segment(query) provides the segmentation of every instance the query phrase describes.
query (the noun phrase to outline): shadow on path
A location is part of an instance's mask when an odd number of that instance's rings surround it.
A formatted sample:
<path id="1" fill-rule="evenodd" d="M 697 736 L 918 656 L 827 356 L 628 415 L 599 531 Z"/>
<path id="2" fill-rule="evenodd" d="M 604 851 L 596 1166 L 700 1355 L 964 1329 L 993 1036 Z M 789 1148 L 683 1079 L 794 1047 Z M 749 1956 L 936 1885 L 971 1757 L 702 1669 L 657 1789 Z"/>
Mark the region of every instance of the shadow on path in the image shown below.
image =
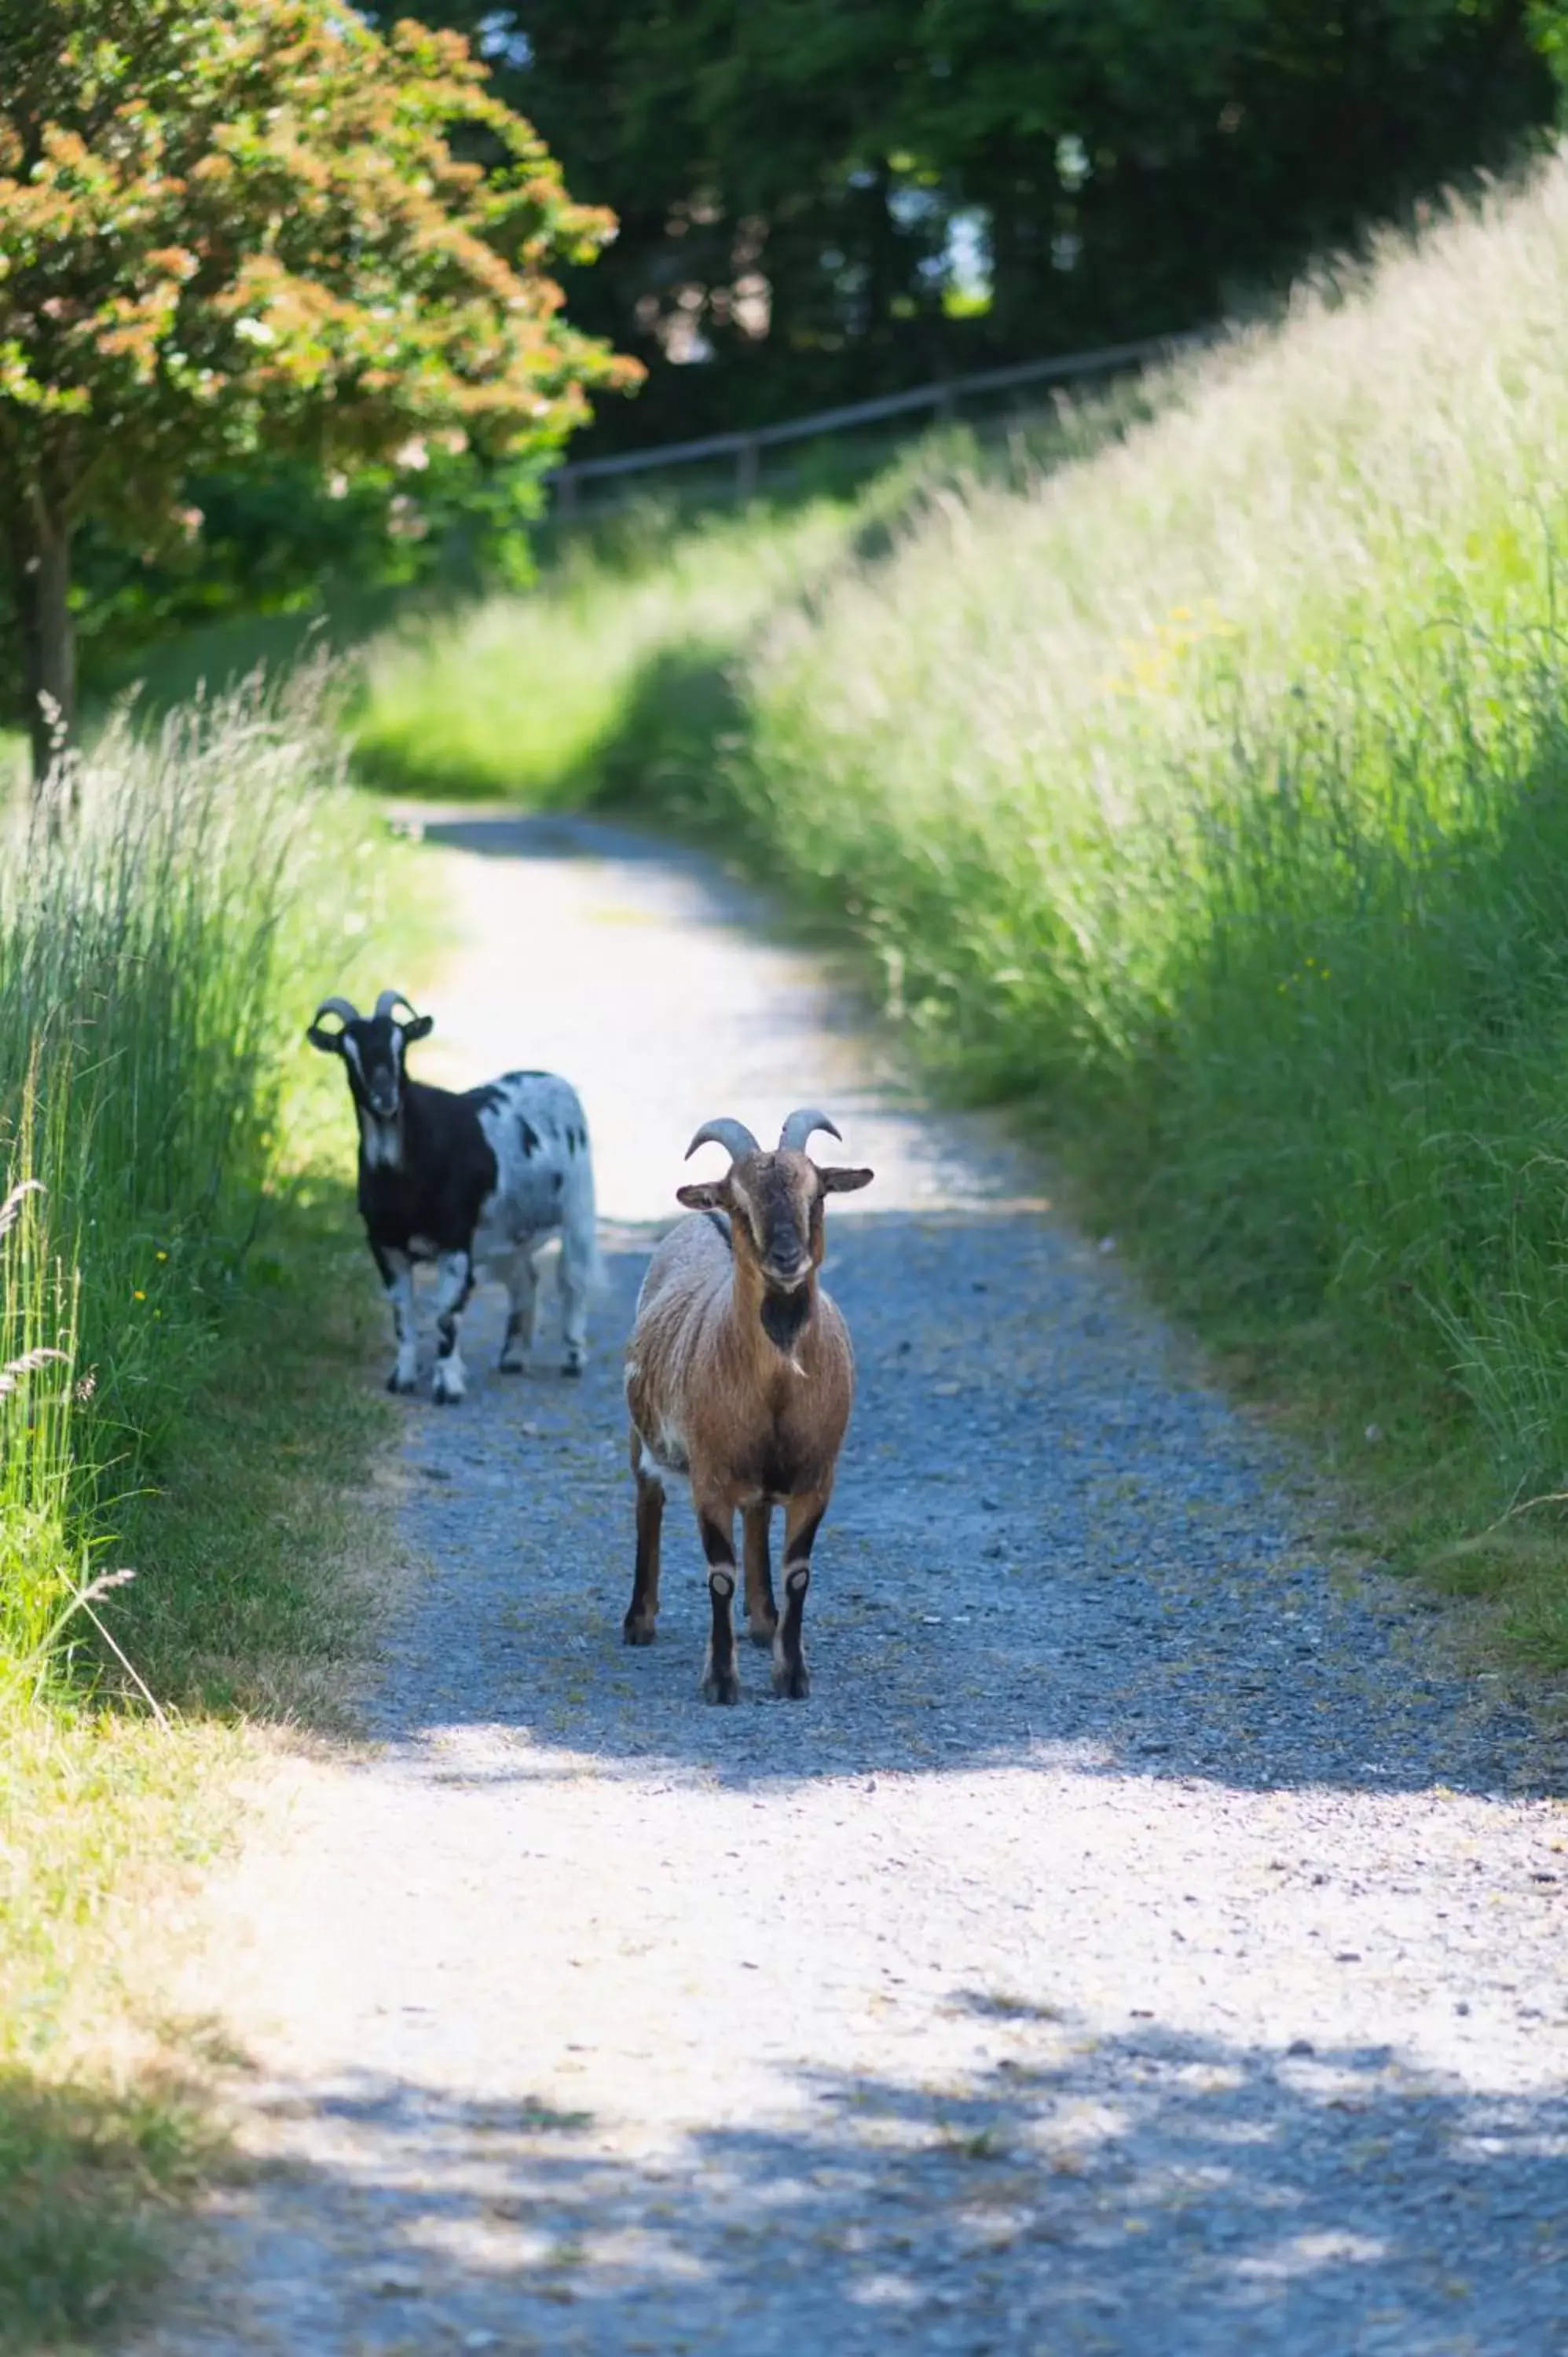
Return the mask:
<path id="1" fill-rule="evenodd" d="M 795 2125 L 725 2124 L 628 2157 L 589 2119 L 529 2103 L 476 2103 L 408 2081 L 349 2080 L 315 2105 L 325 2155 L 275 2193 L 262 2235 L 277 2246 L 252 2276 L 270 2287 L 252 2328 L 265 2347 L 375 2352 L 456 2346 L 602 2352 L 869 2352 L 897 2345 L 977 2357 L 992 2352 L 1252 2352 L 1541 2357 L 1568 2347 L 1568 2103 L 1477 2096 L 1402 2068 L 1389 2049 L 1237 2050 L 1153 2022 L 1111 2039 L 985 1989 L 956 1988 L 950 2007 L 985 2023 L 995 2059 L 951 2084 L 804 2070 L 794 2083 Z M 348 2280 L 317 2257 L 338 2214 L 351 2212 L 359 2265 Z"/>

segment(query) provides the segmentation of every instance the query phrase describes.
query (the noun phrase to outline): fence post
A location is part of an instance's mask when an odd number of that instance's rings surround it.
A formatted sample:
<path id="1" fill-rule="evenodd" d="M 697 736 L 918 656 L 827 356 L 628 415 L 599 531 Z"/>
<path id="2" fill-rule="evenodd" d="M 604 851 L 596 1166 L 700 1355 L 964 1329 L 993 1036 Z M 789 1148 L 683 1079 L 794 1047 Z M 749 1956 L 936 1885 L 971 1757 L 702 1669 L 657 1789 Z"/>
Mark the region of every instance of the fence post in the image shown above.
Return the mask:
<path id="1" fill-rule="evenodd" d="M 740 500 L 746 500 L 754 497 L 757 490 L 759 452 L 758 445 L 755 437 L 748 436 L 740 443 L 736 456 L 736 493 Z"/>

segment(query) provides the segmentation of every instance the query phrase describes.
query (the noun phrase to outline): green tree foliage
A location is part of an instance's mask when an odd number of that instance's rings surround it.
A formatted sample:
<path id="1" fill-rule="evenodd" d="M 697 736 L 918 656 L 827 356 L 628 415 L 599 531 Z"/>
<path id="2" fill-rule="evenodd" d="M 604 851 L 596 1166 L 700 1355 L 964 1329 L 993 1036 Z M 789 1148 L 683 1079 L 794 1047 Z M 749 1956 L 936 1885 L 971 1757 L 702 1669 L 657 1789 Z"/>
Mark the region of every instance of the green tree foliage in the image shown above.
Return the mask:
<path id="1" fill-rule="evenodd" d="M 488 462 L 553 448 L 586 415 L 584 386 L 625 382 L 636 368 L 564 324 L 551 265 L 590 261 L 614 228 L 609 212 L 571 203 L 552 157 L 528 124 L 506 107 L 459 36 L 402 21 L 381 34 L 331 0 L 0 0 L 0 532 L 9 565 L 37 763 L 49 753 L 42 695 L 70 726 L 75 693 L 70 590 L 72 542 L 90 518 L 136 543 L 177 530 L 181 487 L 194 470 L 272 454 L 351 475 L 409 446 L 470 448 Z"/>
<path id="2" fill-rule="evenodd" d="M 1568 12 L 1516 0 L 427 0 L 435 19 L 468 31 L 493 58 L 499 86 L 537 123 L 583 192 L 616 208 L 622 235 L 591 286 L 568 282 L 575 312 L 651 365 L 651 381 L 634 410 L 607 413 L 596 437 L 643 440 L 757 420 L 967 366 L 1187 327 L 1275 285 L 1316 249 L 1352 242 L 1367 221 L 1396 215 L 1455 175 L 1501 163 L 1553 113 L 1549 51 Z M 709 365 L 670 368 L 666 356 L 696 351 Z"/>
<path id="3" fill-rule="evenodd" d="M 927 0 L 923 21 L 951 91 L 930 135 L 952 183 L 991 217 L 996 261 L 996 332 L 1021 342 L 1045 312 L 1071 337 L 1144 332 L 1210 317 L 1248 285 L 1265 285 L 1312 251 L 1350 242 L 1368 220 L 1395 214 L 1457 172 L 1502 161 L 1522 132 L 1550 116 L 1551 84 L 1516 0 L 1214 0 L 1193 11 L 1162 7 L 1156 0 L 1099 0 L 1091 6 L 1047 7 L 1022 0 Z"/>

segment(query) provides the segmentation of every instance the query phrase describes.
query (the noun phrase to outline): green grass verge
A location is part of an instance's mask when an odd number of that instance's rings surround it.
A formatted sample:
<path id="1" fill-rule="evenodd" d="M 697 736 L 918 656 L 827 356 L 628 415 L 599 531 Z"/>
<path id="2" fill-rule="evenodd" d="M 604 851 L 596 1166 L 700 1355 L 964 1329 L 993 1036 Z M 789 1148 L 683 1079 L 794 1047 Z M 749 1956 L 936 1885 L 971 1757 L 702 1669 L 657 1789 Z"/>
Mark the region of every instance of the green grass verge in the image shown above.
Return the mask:
<path id="1" fill-rule="evenodd" d="M 204 2025 L 173 2015 L 166 1992 L 195 1884 L 235 1835 L 235 1777 L 252 1766 L 257 1724 L 344 1725 L 347 1692 L 392 1551 L 385 1520 L 366 1490 L 387 1436 L 386 1402 L 364 1379 L 371 1325 L 381 1327 L 339 1175 L 291 1189 L 267 1230 L 282 1272 L 244 1288 L 208 1360 L 200 1408 L 167 1449 L 159 1484 L 124 1511 L 120 1552 L 141 1571 L 115 1631 L 164 1707 L 165 1724 L 97 1697 L 61 1695 L 6 1713 L 0 1739 L 0 2349 L 52 2350 L 124 2321 L 161 2273 L 184 2201 L 231 2164 L 221 2123 L 210 2102 Z"/>
<path id="2" fill-rule="evenodd" d="M 1128 382 L 1069 408 L 929 435 L 870 468 L 864 453 L 809 452 L 791 485 L 740 509 L 671 491 L 628 500 L 548 543 L 538 594 L 481 598 L 446 611 L 416 602 L 389 629 L 358 632 L 351 726 L 356 776 L 374 787 L 464 798 L 500 797 L 563 806 L 676 787 L 688 766 L 708 766 L 745 716 L 735 709 L 731 673 L 776 615 L 811 608 L 842 573 L 884 554 L 913 514 L 980 481 L 1014 485 L 1117 439 L 1164 398 L 1159 386 Z M 356 615 L 329 624 L 347 639 Z"/>
<path id="3" fill-rule="evenodd" d="M 682 533 L 669 533 L 654 509 L 564 554 L 542 597 L 487 598 L 446 616 L 414 613 L 364 651 L 361 696 L 353 719 L 355 772 L 378 787 L 460 797 L 499 796 L 569 804 L 593 791 L 600 764 L 633 734 L 650 671 L 665 666 L 665 697 L 674 700 L 676 668 L 703 679 L 738 649 L 758 619 L 840 562 L 857 525 L 853 504 L 823 499 L 771 517 L 763 531 L 753 515 L 705 517 Z M 687 723 L 698 743 L 712 736 L 714 716 L 704 708 Z"/>
<path id="4" fill-rule="evenodd" d="M 156 2269 L 166 2216 L 223 2155 L 205 2092 L 201 2038 L 166 2013 L 185 1887 L 231 1834 L 233 1781 L 262 1720 L 338 1724 L 388 1546 L 364 1488 L 388 1432 L 386 1405 L 363 1379 L 374 1290 L 363 1281 L 340 1088 L 302 1046 L 303 1026 L 324 990 L 378 987 L 394 940 L 400 977 L 431 948 L 411 856 L 336 780 L 338 754 L 308 679 L 276 698 L 243 694 L 140 744 L 113 731 L 98 747 L 53 834 L 18 812 L 0 861 L 0 1125 L 13 1216 L 0 1244 L 0 2347 L 54 2351 L 124 2318 Z M 92 1590 L 123 1566 L 136 1577 Z"/>
<path id="5" fill-rule="evenodd" d="M 205 2181 L 220 2147 L 203 2107 L 176 2079 L 150 2073 L 134 2084 L 48 2081 L 21 2071 L 0 2069 L 0 2182 L 6 2199 L 0 2215 L 0 2347 L 19 2352 L 64 2350 L 127 2319 L 128 2309 L 157 2280 L 158 2244 L 149 2226 L 152 2213 L 188 2196 Z"/>
<path id="6" fill-rule="evenodd" d="M 1262 1395 L 1289 1404 L 1324 1446 L 1350 1516 L 1402 1565 L 1497 1602 L 1504 1641 L 1534 1663 L 1568 1666 L 1568 1256 L 1563 1252 L 1568 1134 L 1568 672 L 1559 613 L 1568 541 L 1568 167 L 1561 163 L 1337 282 L 1302 290 L 1288 319 L 1176 371 L 1129 430 L 1096 436 L 1025 485 L 912 460 L 873 531 L 865 500 L 834 509 L 809 558 L 761 516 L 682 536 L 626 580 L 603 560 L 584 579 L 456 624 L 436 649 L 394 650 L 372 673 L 365 743 L 405 783 L 486 782 L 532 799 L 607 797 L 706 830 L 858 939 L 913 1042 L 956 1092 L 1026 1105 L 1094 1219 L 1114 1224 L 1162 1292 Z M 480 715 L 458 756 L 443 715 Z"/>

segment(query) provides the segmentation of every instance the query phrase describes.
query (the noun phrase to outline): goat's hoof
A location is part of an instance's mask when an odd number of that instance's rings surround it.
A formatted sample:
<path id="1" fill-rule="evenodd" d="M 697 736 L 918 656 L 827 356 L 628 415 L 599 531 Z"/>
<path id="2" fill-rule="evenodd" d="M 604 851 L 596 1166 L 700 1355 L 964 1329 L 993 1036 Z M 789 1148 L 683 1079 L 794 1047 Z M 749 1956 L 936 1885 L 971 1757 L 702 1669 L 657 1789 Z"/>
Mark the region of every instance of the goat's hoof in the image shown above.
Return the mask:
<path id="1" fill-rule="evenodd" d="M 655 1642 L 656 1626 L 651 1620 L 634 1619 L 628 1615 L 623 1623 L 623 1642 L 629 1646 L 648 1646 Z"/>
<path id="2" fill-rule="evenodd" d="M 772 1683 L 775 1695 L 780 1699 L 802 1700 L 808 1697 L 811 1690 L 810 1674 L 803 1660 L 794 1663 L 776 1663 L 773 1673 Z"/>
<path id="3" fill-rule="evenodd" d="M 702 1687 L 703 1700 L 715 1705 L 736 1705 L 741 1700 L 741 1687 L 739 1678 L 734 1671 L 725 1673 L 711 1672 L 704 1677 Z"/>
<path id="4" fill-rule="evenodd" d="M 526 1371 L 526 1362 L 521 1358 L 504 1357 L 498 1361 L 498 1372 L 506 1375 L 522 1375 Z"/>
<path id="5" fill-rule="evenodd" d="M 771 1651 L 775 1641 L 777 1619 L 772 1622 L 765 1624 L 759 1623 L 748 1623 L 747 1633 L 752 1644 L 757 1648 Z"/>
<path id="6" fill-rule="evenodd" d="M 454 1405 L 461 1404 L 465 1395 L 463 1391 L 449 1389 L 443 1386 L 434 1388 L 432 1394 L 433 1404 L 442 1405 Z"/>
<path id="7" fill-rule="evenodd" d="M 396 1371 L 388 1379 L 386 1386 L 388 1393 L 393 1395 L 413 1395 L 418 1391 L 417 1377 L 403 1379 Z"/>
<path id="8" fill-rule="evenodd" d="M 567 1379 L 580 1379 L 585 1372 L 585 1361 L 581 1355 L 568 1357 L 564 1362 L 562 1370 L 563 1376 Z"/>

